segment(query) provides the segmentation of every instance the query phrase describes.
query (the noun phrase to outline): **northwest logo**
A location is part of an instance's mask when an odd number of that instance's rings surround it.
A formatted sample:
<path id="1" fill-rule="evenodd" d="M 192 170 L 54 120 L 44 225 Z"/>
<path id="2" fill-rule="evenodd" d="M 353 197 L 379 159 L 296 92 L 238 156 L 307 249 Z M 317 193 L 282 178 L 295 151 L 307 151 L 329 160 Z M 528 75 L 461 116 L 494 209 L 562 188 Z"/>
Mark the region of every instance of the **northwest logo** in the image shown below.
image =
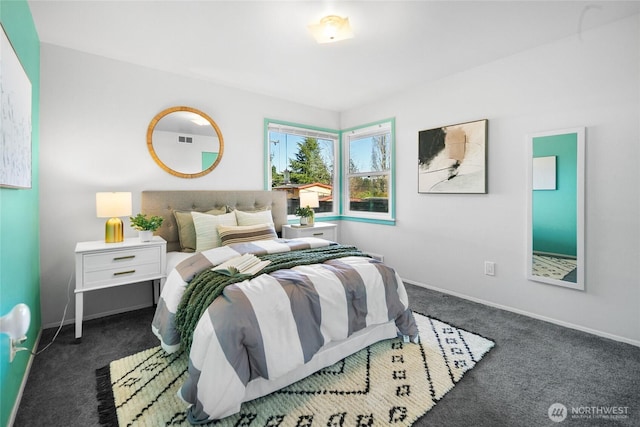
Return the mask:
<path id="1" fill-rule="evenodd" d="M 548 417 L 553 421 L 558 423 L 565 420 L 568 412 L 566 406 L 560 403 L 554 403 L 549 407 L 548 412 Z"/>

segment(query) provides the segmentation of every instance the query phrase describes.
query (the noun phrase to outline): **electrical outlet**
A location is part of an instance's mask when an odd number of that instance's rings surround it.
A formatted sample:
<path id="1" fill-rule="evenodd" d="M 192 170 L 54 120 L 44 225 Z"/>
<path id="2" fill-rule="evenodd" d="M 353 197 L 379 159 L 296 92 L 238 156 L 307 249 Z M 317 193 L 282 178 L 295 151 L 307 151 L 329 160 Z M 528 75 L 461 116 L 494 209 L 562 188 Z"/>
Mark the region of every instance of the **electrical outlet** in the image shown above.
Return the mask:
<path id="1" fill-rule="evenodd" d="M 495 274 L 495 262 L 487 261 L 485 261 L 484 267 L 485 275 L 494 276 Z"/>

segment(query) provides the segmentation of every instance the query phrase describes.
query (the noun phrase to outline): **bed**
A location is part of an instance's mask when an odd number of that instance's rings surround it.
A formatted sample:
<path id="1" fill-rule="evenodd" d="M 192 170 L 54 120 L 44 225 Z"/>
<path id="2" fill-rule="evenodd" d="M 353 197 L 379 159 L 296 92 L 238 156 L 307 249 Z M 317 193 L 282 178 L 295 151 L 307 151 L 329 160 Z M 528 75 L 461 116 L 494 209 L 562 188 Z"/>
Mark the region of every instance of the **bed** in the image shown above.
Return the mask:
<path id="1" fill-rule="evenodd" d="M 316 238 L 284 239 L 279 237 L 286 220 L 286 194 L 282 192 L 260 191 L 143 191 L 142 196 L 142 213 L 164 217 L 163 226 L 155 233 L 167 240 L 167 273 L 151 328 L 168 354 L 186 350 L 189 355 L 189 376 L 180 389 L 189 422 L 199 424 L 226 417 L 239 411 L 241 403 L 271 393 L 334 363 L 378 341 L 401 336 L 407 341 L 417 341 L 418 333 L 403 284 L 395 270 L 365 255 L 356 248 Z M 252 276 L 227 275 L 212 271 L 214 267 L 244 254 L 252 254 L 267 264 L 262 271 Z M 215 238 L 208 234 L 211 228 L 217 232 Z M 186 225 L 190 216 L 193 229 Z"/>

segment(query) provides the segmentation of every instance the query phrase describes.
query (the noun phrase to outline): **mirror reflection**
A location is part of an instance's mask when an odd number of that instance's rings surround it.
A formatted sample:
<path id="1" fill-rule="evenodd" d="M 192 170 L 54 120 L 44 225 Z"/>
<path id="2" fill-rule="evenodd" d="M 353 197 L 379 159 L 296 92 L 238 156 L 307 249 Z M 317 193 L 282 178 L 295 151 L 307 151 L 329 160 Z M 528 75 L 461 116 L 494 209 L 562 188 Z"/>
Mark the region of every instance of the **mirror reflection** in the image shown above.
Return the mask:
<path id="1" fill-rule="evenodd" d="M 147 134 L 147 143 L 149 151 L 158 165 L 173 175 L 185 178 L 193 178 L 205 175 L 215 168 L 221 160 L 224 145 L 222 135 L 217 125 L 208 115 L 196 109 L 189 107 L 180 106 L 167 109 L 159 113 L 150 123 Z"/>
<path id="2" fill-rule="evenodd" d="M 584 290 L 583 221 L 584 128 L 578 128 L 532 135 L 529 140 L 531 156 L 530 163 L 529 190 L 530 194 L 528 276 L 531 280 Z"/>

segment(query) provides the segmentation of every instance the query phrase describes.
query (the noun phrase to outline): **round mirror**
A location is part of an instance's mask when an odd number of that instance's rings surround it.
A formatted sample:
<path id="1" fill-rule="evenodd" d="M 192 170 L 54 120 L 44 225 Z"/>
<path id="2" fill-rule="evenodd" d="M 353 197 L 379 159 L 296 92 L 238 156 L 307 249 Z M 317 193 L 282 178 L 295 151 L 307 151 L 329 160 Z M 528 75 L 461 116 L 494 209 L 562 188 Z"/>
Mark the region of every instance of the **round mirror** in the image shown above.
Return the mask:
<path id="1" fill-rule="evenodd" d="M 156 115 L 150 123 L 147 133 L 147 144 L 150 154 L 159 166 L 172 175 L 184 178 L 196 178 L 206 175 L 216 167 L 222 158 L 224 145 L 222 134 L 216 123 L 206 114 L 194 108 L 182 106 L 167 108 Z"/>

